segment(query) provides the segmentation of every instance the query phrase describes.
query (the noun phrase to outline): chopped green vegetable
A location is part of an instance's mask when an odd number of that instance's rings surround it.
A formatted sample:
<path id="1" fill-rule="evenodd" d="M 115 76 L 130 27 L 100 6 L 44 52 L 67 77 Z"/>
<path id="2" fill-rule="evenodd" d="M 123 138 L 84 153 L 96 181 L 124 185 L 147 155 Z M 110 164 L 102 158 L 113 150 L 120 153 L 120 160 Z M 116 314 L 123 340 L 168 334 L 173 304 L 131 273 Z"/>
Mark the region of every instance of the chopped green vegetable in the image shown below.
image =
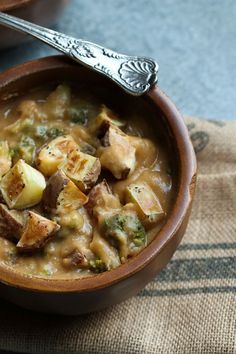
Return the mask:
<path id="1" fill-rule="evenodd" d="M 28 136 L 22 136 L 22 137 L 16 150 L 18 156 L 23 159 L 26 163 L 31 164 L 32 164 L 34 158 L 36 147 L 34 140 Z"/>
<path id="2" fill-rule="evenodd" d="M 87 123 L 88 119 L 88 111 L 87 109 L 83 109 L 78 107 L 71 107 L 67 110 L 70 121 L 77 124 L 84 125 Z"/>
<path id="3" fill-rule="evenodd" d="M 17 154 L 17 149 L 15 147 L 11 147 L 9 150 L 9 153 L 11 158 L 15 158 L 15 157 Z"/>
<path id="4" fill-rule="evenodd" d="M 45 138 L 45 135 L 47 135 L 47 129 L 49 129 L 45 126 L 37 126 L 35 129 L 34 136 L 37 138 Z"/>
<path id="5" fill-rule="evenodd" d="M 55 127 L 56 126 L 48 128 L 47 126 L 38 126 L 36 127 L 35 128 L 33 134 L 36 139 L 40 139 L 39 140 L 44 142 L 50 139 L 54 139 L 58 137 L 66 134 L 66 130 L 61 128 Z"/>
<path id="6" fill-rule="evenodd" d="M 95 225 L 93 232 L 93 238 L 91 243 L 90 244 L 90 248 L 92 252 L 96 255 L 97 259 L 101 259 L 106 266 L 106 270 L 110 270 L 119 266 L 120 264 L 120 260 L 119 256 L 118 251 L 115 247 L 113 247 L 109 241 L 103 237 L 102 236 L 99 231 Z"/>
<path id="7" fill-rule="evenodd" d="M 51 139 L 54 139 L 65 134 L 64 130 L 60 129 L 56 127 L 51 127 L 53 128 L 49 128 L 46 132 L 47 137 Z"/>
<path id="8" fill-rule="evenodd" d="M 146 244 L 146 234 L 145 230 L 138 217 L 134 214 L 116 214 L 104 220 L 104 233 L 106 237 L 110 237 L 114 239 L 120 243 L 129 242 L 127 243 L 133 242 L 138 248 Z"/>
<path id="9" fill-rule="evenodd" d="M 105 229 L 106 233 L 110 233 L 113 229 L 113 231 L 116 230 L 124 231 L 125 224 L 127 220 L 127 216 L 125 215 L 117 214 L 107 219 L 105 219 L 104 224 Z"/>
<path id="10" fill-rule="evenodd" d="M 102 260 L 100 259 L 95 259 L 97 260 L 92 260 L 89 262 L 90 270 L 91 270 L 96 273 L 100 273 L 105 271 L 107 270 L 106 266 Z"/>
<path id="11" fill-rule="evenodd" d="M 136 246 L 141 246 L 145 243 L 146 239 L 146 236 L 145 231 L 142 225 L 141 226 L 137 226 L 137 227 L 133 241 Z"/>

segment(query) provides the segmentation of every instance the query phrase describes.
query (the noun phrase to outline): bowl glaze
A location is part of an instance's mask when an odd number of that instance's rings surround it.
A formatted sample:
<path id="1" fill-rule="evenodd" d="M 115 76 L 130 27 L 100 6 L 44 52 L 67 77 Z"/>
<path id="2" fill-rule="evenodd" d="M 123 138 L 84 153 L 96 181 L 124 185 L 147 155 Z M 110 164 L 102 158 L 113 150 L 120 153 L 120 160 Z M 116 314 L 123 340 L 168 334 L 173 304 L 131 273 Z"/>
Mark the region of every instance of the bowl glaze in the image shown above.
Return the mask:
<path id="1" fill-rule="evenodd" d="M 175 156 L 176 195 L 171 212 L 166 223 L 158 234 L 148 246 L 137 255 L 116 269 L 89 278 L 70 280 L 56 280 L 33 278 L 20 274 L 0 265 L 0 296 L 21 306 L 30 309 L 50 313 L 73 315 L 96 311 L 120 302 L 138 293 L 170 260 L 184 234 L 189 218 L 196 180 L 196 159 L 189 136 L 181 115 L 168 96 L 163 93 L 159 87 L 155 86 L 148 93 L 141 97 L 130 97 L 111 81 L 103 76 L 73 62 L 63 56 L 55 56 L 28 62 L 13 68 L 0 74 L 0 103 L 36 87 L 54 82 L 70 81 L 75 82 L 84 82 L 96 91 L 103 87 L 114 93 L 114 97 L 121 97 L 121 99 L 129 99 L 131 103 L 136 104 L 142 99 L 155 111 L 155 119 L 159 119 L 165 132 L 169 137 Z"/>

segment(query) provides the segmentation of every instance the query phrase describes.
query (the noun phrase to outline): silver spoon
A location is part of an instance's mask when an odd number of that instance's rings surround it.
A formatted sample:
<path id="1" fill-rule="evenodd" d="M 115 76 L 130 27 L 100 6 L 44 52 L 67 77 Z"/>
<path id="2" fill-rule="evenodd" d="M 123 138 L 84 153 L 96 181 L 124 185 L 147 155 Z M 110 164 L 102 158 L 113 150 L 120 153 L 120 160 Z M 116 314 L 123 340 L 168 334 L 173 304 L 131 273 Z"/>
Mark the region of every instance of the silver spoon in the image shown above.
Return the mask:
<path id="1" fill-rule="evenodd" d="M 4 13 L 0 12 L 0 24 L 30 35 L 37 38 L 67 55 L 67 56 L 80 63 L 96 71 L 101 73 L 114 81 L 127 92 L 133 95 L 140 95 L 148 91 L 157 81 L 158 64 L 154 60 L 150 58 L 124 55 L 90 42 L 83 40 L 74 38 L 58 32 L 43 27 Z"/>

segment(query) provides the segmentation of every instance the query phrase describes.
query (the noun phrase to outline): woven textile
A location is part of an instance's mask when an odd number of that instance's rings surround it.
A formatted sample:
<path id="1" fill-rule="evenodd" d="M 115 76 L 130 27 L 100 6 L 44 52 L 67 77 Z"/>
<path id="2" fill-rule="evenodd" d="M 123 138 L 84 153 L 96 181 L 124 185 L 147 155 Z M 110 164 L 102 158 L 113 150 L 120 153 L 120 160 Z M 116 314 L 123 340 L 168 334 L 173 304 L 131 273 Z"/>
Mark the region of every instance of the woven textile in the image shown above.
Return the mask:
<path id="1" fill-rule="evenodd" d="M 0 305 L 0 349 L 31 353 L 95 353 L 114 354 L 118 353 L 171 354 L 179 353 L 184 354 L 206 353 L 229 354 L 236 353 L 236 122 L 225 123 L 186 118 L 186 122 L 197 154 L 198 162 L 198 178 L 196 195 L 188 228 L 183 240 L 170 263 L 150 284 L 136 296 L 123 303 L 98 313 L 76 317 L 51 316 L 32 313 L 2 301 Z"/>

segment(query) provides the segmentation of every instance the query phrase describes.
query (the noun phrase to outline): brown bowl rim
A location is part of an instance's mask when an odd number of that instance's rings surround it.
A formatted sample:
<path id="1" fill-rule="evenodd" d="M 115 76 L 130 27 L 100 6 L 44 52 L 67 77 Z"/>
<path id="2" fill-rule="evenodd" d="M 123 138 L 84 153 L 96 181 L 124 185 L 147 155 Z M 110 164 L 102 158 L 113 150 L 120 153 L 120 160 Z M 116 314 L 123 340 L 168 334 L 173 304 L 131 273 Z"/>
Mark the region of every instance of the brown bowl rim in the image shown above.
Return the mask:
<path id="1" fill-rule="evenodd" d="M 2 3 L 0 3 L 0 11 L 10 11 L 14 9 L 23 7 L 30 4 L 31 3 L 32 3 L 36 0 L 2 0 Z"/>
<path id="2" fill-rule="evenodd" d="M 179 154 L 180 171 L 179 186 L 174 206 L 166 223 L 156 237 L 139 254 L 117 268 L 91 277 L 76 279 L 51 279 L 32 277 L 15 272 L 5 266 L 0 265 L 0 281 L 9 285 L 35 291 L 46 292 L 88 292 L 107 287 L 127 278 L 141 270 L 166 247 L 181 225 L 188 211 L 192 198 L 194 190 L 196 178 L 196 160 L 195 155 L 186 126 L 180 113 L 167 95 L 163 93 L 159 87 L 155 85 L 145 96 L 151 103 L 160 107 L 176 141 L 177 150 Z M 46 70 L 59 69 L 69 66 L 79 65 L 71 62 L 65 57 L 61 56 L 52 56 L 38 59 L 24 63 L 0 73 L 0 94 L 1 88 L 6 87 L 10 83 L 33 74 Z"/>

